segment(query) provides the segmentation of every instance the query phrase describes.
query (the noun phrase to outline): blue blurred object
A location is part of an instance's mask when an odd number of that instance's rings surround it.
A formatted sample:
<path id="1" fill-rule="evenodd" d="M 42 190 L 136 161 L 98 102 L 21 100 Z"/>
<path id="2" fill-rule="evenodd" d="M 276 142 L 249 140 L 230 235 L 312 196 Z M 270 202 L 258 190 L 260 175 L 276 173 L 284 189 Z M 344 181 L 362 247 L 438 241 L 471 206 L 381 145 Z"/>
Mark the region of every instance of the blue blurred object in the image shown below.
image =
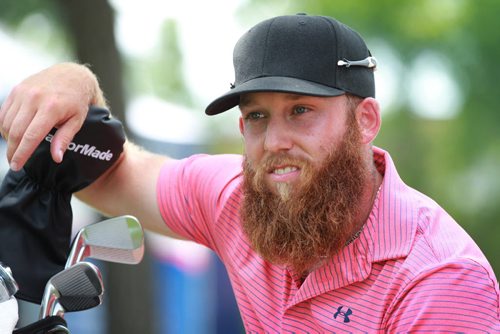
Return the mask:
<path id="1" fill-rule="evenodd" d="M 184 266 L 176 260 L 161 259 L 153 256 L 152 266 L 154 281 L 154 296 L 155 304 L 154 309 L 157 333 L 215 334 L 226 334 L 244 333 L 239 313 L 225 268 L 216 255 L 206 249 L 207 254 L 200 256 L 208 256 L 208 261 L 202 262 L 194 271 L 192 267 Z"/>
<path id="2" fill-rule="evenodd" d="M 165 333 L 206 334 L 215 333 L 214 309 L 214 290 L 211 286 L 213 281 L 213 270 L 209 267 L 196 272 L 187 272 L 174 264 L 156 259 L 152 261 L 152 268 L 154 275 L 154 294 L 153 298 L 155 302 L 153 308 L 155 315 L 157 333 Z"/>
<path id="3" fill-rule="evenodd" d="M 214 255 L 214 265 L 216 273 L 216 288 L 217 286 L 216 305 L 217 308 L 216 317 L 217 322 L 216 327 L 216 333 L 225 334 L 235 334 L 239 333 L 244 334 L 244 328 L 239 311 L 227 272 L 225 267 L 218 257 Z"/>

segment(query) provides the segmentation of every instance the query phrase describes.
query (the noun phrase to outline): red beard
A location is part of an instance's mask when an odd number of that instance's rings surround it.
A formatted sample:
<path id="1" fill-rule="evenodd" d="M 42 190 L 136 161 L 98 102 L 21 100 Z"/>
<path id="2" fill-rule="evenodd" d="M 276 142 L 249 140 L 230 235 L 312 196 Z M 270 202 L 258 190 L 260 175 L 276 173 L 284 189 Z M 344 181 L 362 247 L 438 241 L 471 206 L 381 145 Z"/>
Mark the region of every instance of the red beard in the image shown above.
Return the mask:
<path id="1" fill-rule="evenodd" d="M 274 264 L 290 266 L 297 274 L 303 274 L 326 258 L 332 255 L 342 248 L 360 227 L 359 210 L 363 192 L 369 173 L 361 152 L 360 135 L 353 113 L 349 118 L 347 131 L 338 148 L 333 150 L 321 166 L 314 168 L 310 162 L 290 157 L 285 154 L 269 156 L 256 169 L 250 165 L 246 157 L 243 163 L 244 179 L 243 185 L 244 197 L 241 208 L 243 228 L 253 248 L 266 260 Z M 282 195 L 273 194 L 264 180 L 269 164 L 274 165 L 287 162 L 301 167 L 301 181 Z"/>

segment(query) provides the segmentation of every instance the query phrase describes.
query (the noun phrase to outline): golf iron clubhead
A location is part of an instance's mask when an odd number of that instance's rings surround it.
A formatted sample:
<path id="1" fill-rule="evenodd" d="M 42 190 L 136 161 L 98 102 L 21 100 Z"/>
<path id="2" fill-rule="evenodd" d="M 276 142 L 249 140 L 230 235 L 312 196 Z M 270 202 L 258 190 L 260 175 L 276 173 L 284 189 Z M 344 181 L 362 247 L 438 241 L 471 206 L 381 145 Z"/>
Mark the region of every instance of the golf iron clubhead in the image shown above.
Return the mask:
<path id="1" fill-rule="evenodd" d="M 0 261 L 0 303 L 7 301 L 18 291 L 18 286 L 12 275 L 10 268 L 3 266 Z"/>
<path id="2" fill-rule="evenodd" d="M 86 310 L 97 306 L 101 304 L 104 291 L 103 280 L 99 269 L 94 264 L 87 262 L 80 262 L 56 274 L 47 282 L 43 296 L 40 310 L 39 319 L 45 318 L 49 316 L 58 316 L 62 318 L 66 312 L 73 312 Z"/>
<path id="3" fill-rule="evenodd" d="M 39 320 L 23 327 L 15 329 L 11 334 L 71 334 L 67 326 L 67 322 L 62 318 L 58 316 L 49 316 Z"/>
<path id="4" fill-rule="evenodd" d="M 75 264 L 88 258 L 90 258 L 113 262 L 129 264 L 137 264 L 142 260 L 144 253 L 144 232 L 141 225 L 137 219 L 132 216 L 126 215 L 109 219 L 83 227 L 77 234 L 73 242 L 66 264 L 65 268 L 68 268 Z"/>

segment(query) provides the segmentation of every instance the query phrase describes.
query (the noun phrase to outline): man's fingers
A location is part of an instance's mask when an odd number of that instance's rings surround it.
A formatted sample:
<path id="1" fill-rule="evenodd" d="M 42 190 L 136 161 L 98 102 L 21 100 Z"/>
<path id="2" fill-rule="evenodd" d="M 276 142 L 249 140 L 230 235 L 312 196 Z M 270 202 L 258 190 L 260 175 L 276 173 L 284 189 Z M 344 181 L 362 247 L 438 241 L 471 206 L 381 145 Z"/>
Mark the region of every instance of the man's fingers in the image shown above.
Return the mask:
<path id="1" fill-rule="evenodd" d="M 30 106 L 24 105 L 20 108 L 16 107 L 12 108 L 8 115 L 6 115 L 4 122 L 6 139 L 8 140 L 7 157 L 10 162 L 27 128 L 32 121 L 35 113 Z M 16 111 L 19 109 L 19 112 Z"/>
<path id="2" fill-rule="evenodd" d="M 41 94 L 39 88 L 26 89 L 22 84 L 18 84 L 11 92 L 2 108 L 0 123 L 2 135 L 7 141 L 7 158 L 10 163 L 21 141 L 28 126 L 32 120 L 36 111 L 36 106 Z M 17 169 L 16 163 L 13 168 Z"/>
<path id="3" fill-rule="evenodd" d="M 34 117 L 27 127 L 20 140 L 18 145 L 13 144 L 12 148 L 7 148 L 13 150 L 12 156 L 10 160 L 10 169 L 17 170 L 21 169 L 38 146 L 51 130 L 55 126 L 51 123 L 46 121 L 44 114 L 39 112 Z M 51 141 L 51 155 L 53 160 L 57 163 L 62 162 L 63 156 L 70 143 L 83 124 L 84 118 L 80 119 L 73 117 L 63 123 L 56 131 Z M 9 138 L 9 146 L 11 142 Z"/>
<path id="4" fill-rule="evenodd" d="M 8 109 L 5 104 L 2 107 L 2 111 L 0 114 L 0 130 L 2 134 L 2 137 L 7 140 L 10 130 L 11 125 L 15 117 L 20 106 L 20 104 L 18 103 L 11 102 L 10 101 Z"/>
<path id="5" fill-rule="evenodd" d="M 71 118 L 58 128 L 52 140 L 51 145 L 51 154 L 54 161 L 58 163 L 62 161 L 64 153 L 73 139 L 75 135 L 80 129 L 83 123 L 84 119 Z"/>
<path id="6" fill-rule="evenodd" d="M 19 103 L 14 103 L 6 112 L 3 120 L 2 127 L 2 135 L 7 143 L 7 159 L 10 164 L 13 155 L 18 146 L 24 132 L 24 128 L 21 132 L 21 129 L 12 129 L 12 123 L 14 122 L 20 108 Z"/>
<path id="7" fill-rule="evenodd" d="M 36 121 L 36 116 L 27 128 L 14 152 L 10 161 L 10 168 L 16 171 L 22 168 L 26 162 L 38 146 L 43 139 L 50 131 L 52 127 L 49 123 Z"/>
<path id="8" fill-rule="evenodd" d="M 0 125 L 2 125 L 4 121 L 7 111 L 9 110 L 13 100 L 13 98 L 11 94 L 9 94 L 6 99 L 0 107 Z"/>

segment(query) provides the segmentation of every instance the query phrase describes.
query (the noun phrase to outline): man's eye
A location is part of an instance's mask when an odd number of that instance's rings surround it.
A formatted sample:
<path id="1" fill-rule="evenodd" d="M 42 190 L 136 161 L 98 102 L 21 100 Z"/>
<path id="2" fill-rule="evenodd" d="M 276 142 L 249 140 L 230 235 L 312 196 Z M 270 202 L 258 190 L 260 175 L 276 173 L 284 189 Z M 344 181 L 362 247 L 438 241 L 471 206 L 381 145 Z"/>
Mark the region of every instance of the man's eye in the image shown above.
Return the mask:
<path id="1" fill-rule="evenodd" d="M 246 115 L 245 119 L 250 120 L 257 120 L 263 118 L 264 118 L 264 114 L 260 112 L 251 112 Z"/>
<path id="2" fill-rule="evenodd" d="M 305 113 L 309 111 L 309 108 L 302 106 L 296 106 L 294 109 L 294 113 L 297 114 L 301 114 Z"/>

